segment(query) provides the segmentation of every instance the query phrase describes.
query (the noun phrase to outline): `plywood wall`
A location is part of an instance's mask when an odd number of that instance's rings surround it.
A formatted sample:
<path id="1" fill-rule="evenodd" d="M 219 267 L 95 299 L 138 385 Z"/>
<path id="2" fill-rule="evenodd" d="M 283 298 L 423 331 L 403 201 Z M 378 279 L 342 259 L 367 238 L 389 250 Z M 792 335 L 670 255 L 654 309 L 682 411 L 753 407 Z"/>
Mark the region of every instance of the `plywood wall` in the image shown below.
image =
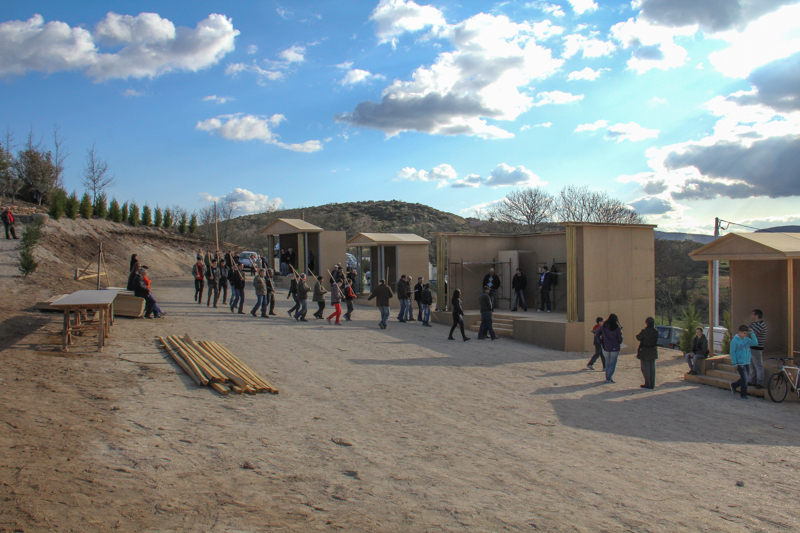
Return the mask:
<path id="1" fill-rule="evenodd" d="M 731 286 L 731 325 L 734 335 L 740 325 L 750 325 L 752 309 L 761 309 L 768 327 L 768 333 L 765 347 L 767 352 L 786 351 L 788 342 L 787 325 L 788 317 L 787 264 L 785 260 L 771 260 L 765 261 L 738 260 L 730 262 Z M 799 271 L 795 264 L 794 275 L 797 284 Z M 798 290 L 795 285 L 795 308 L 798 303 Z M 795 315 L 795 334 L 798 329 L 798 316 Z M 796 337 L 795 350 L 799 350 Z"/>

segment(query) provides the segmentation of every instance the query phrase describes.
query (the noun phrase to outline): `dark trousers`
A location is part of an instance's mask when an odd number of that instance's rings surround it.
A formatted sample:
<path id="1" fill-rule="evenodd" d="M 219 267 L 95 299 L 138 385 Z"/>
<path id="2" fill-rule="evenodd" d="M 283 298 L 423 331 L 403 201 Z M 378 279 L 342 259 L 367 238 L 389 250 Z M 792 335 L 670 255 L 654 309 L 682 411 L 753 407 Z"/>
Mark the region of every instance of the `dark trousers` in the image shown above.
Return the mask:
<path id="1" fill-rule="evenodd" d="M 208 289 L 207 306 L 209 306 L 211 302 L 212 298 L 213 293 L 214 306 L 216 308 L 219 297 L 219 292 L 218 285 L 215 283 L 209 282 Z"/>
<path id="2" fill-rule="evenodd" d="M 655 376 L 656 372 L 655 367 L 655 360 L 640 360 L 641 370 L 642 374 L 644 378 L 644 384 L 645 388 L 653 389 L 655 384 Z"/>
<path id="3" fill-rule="evenodd" d="M 145 306 L 144 315 L 146 317 L 150 317 L 153 312 L 154 312 L 156 307 L 156 303 L 154 299 L 151 295 L 144 298 L 145 302 Z"/>
<path id="4" fill-rule="evenodd" d="M 218 292 L 222 291 L 223 304 L 226 304 L 227 301 L 228 287 L 227 283 L 223 284 L 221 284 L 220 283 Z"/>
<path id="5" fill-rule="evenodd" d="M 416 320 L 421 321 L 423 317 L 423 305 L 420 299 L 416 301 L 418 308 L 418 316 Z"/>
<path id="6" fill-rule="evenodd" d="M 195 279 L 195 288 L 196 292 L 195 295 L 195 300 L 199 303 L 201 303 L 202 299 L 204 284 L 204 280 L 202 279 Z"/>
<path id="7" fill-rule="evenodd" d="M 460 326 L 460 330 L 463 338 L 467 338 L 465 334 L 464 322 L 460 314 L 453 313 L 453 324 L 449 333 L 448 338 L 452 338 L 455 330 L 457 326 Z"/>
<path id="8" fill-rule="evenodd" d="M 351 316 L 354 310 L 354 305 L 353 300 L 349 299 L 345 300 L 347 311 L 344 315 L 345 319 L 349 322 L 351 320 Z"/>
<path id="9" fill-rule="evenodd" d="M 292 294 L 292 297 L 295 303 L 295 304 L 288 312 L 290 315 L 296 311 L 300 309 L 301 306 L 297 297 L 295 294 Z"/>
<path id="10" fill-rule="evenodd" d="M 13 224 L 8 224 L 4 223 L 5 232 L 6 240 L 12 238 L 8 235 L 12 235 L 13 239 L 17 239 L 18 238 L 16 234 L 15 229 Z"/>
<path id="11" fill-rule="evenodd" d="M 736 368 L 739 374 L 740 378 L 738 381 L 732 382 L 731 386 L 734 392 L 738 389 L 740 390 L 740 394 L 742 398 L 747 398 L 748 376 L 749 366 L 745 365 L 737 365 Z"/>
<path id="12" fill-rule="evenodd" d="M 316 317 L 322 319 L 324 315 L 325 304 L 324 300 L 323 302 L 317 302 L 318 304 L 318 311 L 313 315 Z"/>
<path id="13" fill-rule="evenodd" d="M 540 289 L 540 310 L 543 311 L 545 310 L 545 304 L 548 311 L 551 310 L 550 291 L 549 289 Z"/>
<path id="14" fill-rule="evenodd" d="M 588 364 L 590 366 L 594 364 L 598 358 L 601 360 L 604 370 L 606 365 L 606 361 L 604 356 L 602 352 L 602 347 L 599 345 L 595 345 L 595 353 L 590 360 Z"/>
<path id="15" fill-rule="evenodd" d="M 479 331 L 478 338 L 481 339 L 485 338 L 487 331 L 491 338 L 495 340 L 496 336 L 492 326 L 492 311 L 481 311 L 481 322 Z"/>
<path id="16" fill-rule="evenodd" d="M 266 298 L 267 302 L 268 309 L 268 313 L 274 315 L 275 301 L 275 295 L 273 291 L 268 290 Z"/>

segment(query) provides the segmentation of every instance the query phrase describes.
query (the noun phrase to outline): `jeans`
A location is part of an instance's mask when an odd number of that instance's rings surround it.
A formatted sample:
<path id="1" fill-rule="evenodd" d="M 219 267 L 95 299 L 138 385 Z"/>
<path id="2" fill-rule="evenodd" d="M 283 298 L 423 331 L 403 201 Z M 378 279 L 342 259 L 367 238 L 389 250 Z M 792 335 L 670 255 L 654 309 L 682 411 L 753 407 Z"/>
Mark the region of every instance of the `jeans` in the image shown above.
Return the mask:
<path id="1" fill-rule="evenodd" d="M 300 319 L 305 319 L 307 312 L 307 300 L 298 300 L 299 308 L 295 315 L 295 318 Z"/>
<path id="2" fill-rule="evenodd" d="M 478 336 L 479 340 L 485 338 L 487 332 L 489 333 L 491 338 L 495 340 L 496 336 L 492 326 L 492 311 L 481 311 L 481 321 Z"/>
<path id="3" fill-rule="evenodd" d="M 736 389 L 740 389 L 740 394 L 742 398 L 747 398 L 748 376 L 748 367 L 744 365 L 739 365 L 735 367 L 739 374 L 740 378 L 738 381 L 732 382 L 731 386 L 734 393 Z"/>
<path id="4" fill-rule="evenodd" d="M 195 300 L 199 303 L 201 303 L 203 292 L 204 284 L 204 280 L 202 279 L 195 279 Z"/>
<path id="5" fill-rule="evenodd" d="M 339 303 L 335 303 L 333 304 L 332 304 L 334 308 L 334 312 L 326 319 L 330 322 L 334 317 L 336 319 L 336 323 L 339 324 L 340 322 L 340 317 L 342 313 L 341 304 Z"/>
<path id="6" fill-rule="evenodd" d="M 226 282 L 225 284 L 220 283 L 219 287 L 219 291 L 221 291 L 223 295 L 223 304 L 227 303 L 228 290 L 228 286 Z"/>
<path id="7" fill-rule="evenodd" d="M 749 384 L 755 384 L 763 386 L 764 382 L 763 350 L 751 348 L 751 362 L 749 366 Z"/>
<path id="8" fill-rule="evenodd" d="M 413 300 L 409 298 L 406 302 L 406 311 L 407 313 L 406 320 L 412 320 L 414 319 L 413 314 Z"/>
<path id="9" fill-rule="evenodd" d="M 213 293 L 214 306 L 216 308 L 219 297 L 219 292 L 218 285 L 213 282 L 208 282 L 208 291 L 207 306 L 209 306 L 211 302 L 212 298 Z"/>
<path id="10" fill-rule="evenodd" d="M 606 360 L 602 349 L 600 345 L 595 345 L 595 353 L 589 361 L 588 366 L 592 365 L 596 362 L 598 358 L 601 360 L 604 371 L 606 367 Z"/>
<path id="11" fill-rule="evenodd" d="M 269 308 L 268 310 L 269 314 L 274 314 L 275 302 L 276 304 L 275 298 L 275 294 L 273 291 L 269 290 L 268 289 L 266 298 L 266 302 Z"/>
<path id="12" fill-rule="evenodd" d="M 541 302 L 540 303 L 540 310 L 543 311 L 545 310 L 545 304 L 548 311 L 551 311 L 552 306 L 551 305 L 550 297 L 550 293 L 549 289 L 540 289 Z"/>
<path id="13" fill-rule="evenodd" d="M 619 351 L 608 352 L 603 349 L 602 352 L 606 359 L 606 364 L 605 368 L 606 376 L 606 381 L 611 381 L 613 377 L 616 367 L 619 354 Z"/>
<path id="14" fill-rule="evenodd" d="M 257 300 L 255 305 L 251 311 L 251 314 L 255 314 L 259 307 L 261 308 L 261 316 L 266 316 L 266 309 L 267 299 L 266 295 L 256 295 Z"/>
<path id="15" fill-rule="evenodd" d="M 381 319 L 380 323 L 386 326 L 388 320 L 390 315 L 390 307 L 388 306 L 381 306 L 377 308 L 380 310 L 381 315 Z"/>
<path id="16" fill-rule="evenodd" d="M 243 290 L 235 287 L 233 287 L 232 290 L 233 295 L 231 299 L 230 305 L 231 311 L 238 306 L 239 312 L 243 312 L 243 308 L 244 300 Z"/>
<path id="17" fill-rule="evenodd" d="M 405 299 L 401 299 L 399 300 L 400 306 L 400 310 L 397 318 L 398 318 L 399 321 L 405 321 L 406 319 L 406 314 L 407 300 Z"/>
<path id="18" fill-rule="evenodd" d="M 292 294 L 292 297 L 295 303 L 295 305 L 288 311 L 289 315 L 290 315 L 300 309 L 300 304 L 296 294 Z"/>
<path id="19" fill-rule="evenodd" d="M 654 388 L 655 382 L 655 376 L 656 372 L 655 365 L 655 360 L 640 360 L 641 371 L 644 378 L 644 382 L 645 388 Z"/>
<path id="20" fill-rule="evenodd" d="M 422 320 L 423 318 L 423 305 L 421 301 L 422 300 L 417 300 L 418 312 L 417 320 Z"/>
<path id="21" fill-rule="evenodd" d="M 425 325 L 429 325 L 430 315 L 431 310 L 430 309 L 430 305 L 424 304 L 423 305 L 423 314 L 422 323 Z"/>
<path id="22" fill-rule="evenodd" d="M 354 305 L 353 300 L 347 298 L 346 303 L 347 311 L 344 315 L 345 319 L 349 321 L 351 320 L 351 316 L 354 310 Z"/>
<path id="23" fill-rule="evenodd" d="M 491 303 L 492 305 L 492 309 L 494 309 L 496 308 L 495 301 L 495 292 L 497 292 L 493 289 L 491 289 L 489 294 Z"/>
<path id="24" fill-rule="evenodd" d="M 699 366 L 699 361 L 707 357 L 701 354 L 696 354 L 691 352 L 686 354 L 685 353 L 685 358 L 690 369 L 692 371 L 698 372 Z"/>
<path id="25" fill-rule="evenodd" d="M 527 310 L 527 305 L 524 292 L 523 290 L 514 290 L 514 299 L 512 311 L 517 310 L 518 301 L 521 301 L 522 306 L 523 310 Z"/>

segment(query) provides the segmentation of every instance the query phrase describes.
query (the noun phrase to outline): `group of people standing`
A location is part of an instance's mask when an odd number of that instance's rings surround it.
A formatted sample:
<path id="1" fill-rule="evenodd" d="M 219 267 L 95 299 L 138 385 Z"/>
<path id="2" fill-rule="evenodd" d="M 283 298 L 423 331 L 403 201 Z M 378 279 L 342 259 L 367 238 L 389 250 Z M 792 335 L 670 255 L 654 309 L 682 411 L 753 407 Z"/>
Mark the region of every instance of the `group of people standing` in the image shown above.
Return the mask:
<path id="1" fill-rule="evenodd" d="M 615 383 L 613 377 L 615 372 L 620 351 L 624 347 L 622 331 L 622 326 L 617 315 L 612 313 L 605 319 L 598 317 L 592 330 L 595 352 L 587 365 L 587 370 L 594 370 L 594 364 L 599 358 L 602 362 L 606 383 Z M 655 327 L 655 321 L 653 317 L 646 317 L 645 322 L 645 327 L 636 335 L 639 345 L 637 353 L 644 381 L 640 388 L 651 389 L 655 388 L 655 362 L 658 357 L 657 343 L 658 339 L 658 332 Z"/>
<path id="2" fill-rule="evenodd" d="M 540 306 L 537 312 L 552 312 L 552 304 L 550 295 L 552 288 L 556 281 L 555 273 L 551 272 L 548 266 L 544 265 L 539 268 L 539 272 L 537 278 L 537 288 L 539 291 L 539 300 Z M 511 311 L 516 312 L 521 305 L 523 311 L 527 311 L 528 307 L 525 294 L 528 284 L 527 276 L 523 272 L 521 268 L 517 268 L 511 282 L 511 287 L 513 292 L 512 306 Z M 482 284 L 482 292 L 488 287 L 492 309 L 496 308 L 496 296 L 502 284 L 500 277 L 495 274 L 495 268 L 490 268 L 488 273 L 484 276 Z"/>

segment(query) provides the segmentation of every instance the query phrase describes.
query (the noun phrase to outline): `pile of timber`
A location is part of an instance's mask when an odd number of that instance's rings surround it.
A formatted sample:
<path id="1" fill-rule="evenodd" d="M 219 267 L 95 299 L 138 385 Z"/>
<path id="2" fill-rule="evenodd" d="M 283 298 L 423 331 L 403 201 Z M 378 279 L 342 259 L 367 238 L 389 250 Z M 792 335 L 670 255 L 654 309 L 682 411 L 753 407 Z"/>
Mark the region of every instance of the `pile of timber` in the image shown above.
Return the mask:
<path id="1" fill-rule="evenodd" d="M 244 363 L 224 347 L 215 342 L 193 341 L 188 334 L 182 338 L 178 336 L 158 337 L 166 350 L 185 372 L 199 385 L 209 385 L 222 395 L 228 395 L 231 390 L 238 394 L 253 394 L 267 392 L 278 395 L 278 390 L 266 380 L 257 374 Z"/>

